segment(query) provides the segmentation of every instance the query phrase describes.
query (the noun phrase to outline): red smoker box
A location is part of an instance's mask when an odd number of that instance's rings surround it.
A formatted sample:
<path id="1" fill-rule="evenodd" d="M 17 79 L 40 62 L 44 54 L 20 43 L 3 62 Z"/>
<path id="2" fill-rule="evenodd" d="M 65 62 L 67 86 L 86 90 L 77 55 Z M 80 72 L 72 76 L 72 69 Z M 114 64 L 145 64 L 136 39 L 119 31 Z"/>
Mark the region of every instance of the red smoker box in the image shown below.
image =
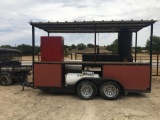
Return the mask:
<path id="1" fill-rule="evenodd" d="M 57 62 L 65 61 L 64 60 L 64 48 L 63 50 L 64 46 L 64 38 L 60 36 L 49 37 L 43 36 L 41 38 L 41 61 Z"/>

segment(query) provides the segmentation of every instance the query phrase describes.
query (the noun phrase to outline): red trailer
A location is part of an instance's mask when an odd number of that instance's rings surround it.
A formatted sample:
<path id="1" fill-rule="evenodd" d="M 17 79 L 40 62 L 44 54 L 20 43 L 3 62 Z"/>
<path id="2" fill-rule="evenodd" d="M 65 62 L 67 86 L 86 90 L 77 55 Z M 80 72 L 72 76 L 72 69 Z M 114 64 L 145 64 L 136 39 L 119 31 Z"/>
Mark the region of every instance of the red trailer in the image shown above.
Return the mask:
<path id="1" fill-rule="evenodd" d="M 133 60 L 131 49 L 132 41 L 132 33 L 135 32 L 136 34 L 136 39 L 135 48 L 137 45 L 137 32 L 143 28 L 149 26 L 151 26 L 150 48 L 152 48 L 153 25 L 156 21 L 155 20 L 139 21 L 132 21 L 106 21 L 70 22 L 31 22 L 30 25 L 32 25 L 32 34 L 33 56 L 33 87 L 44 90 L 59 91 L 69 91 L 76 92 L 80 98 L 88 100 L 88 99 L 92 99 L 99 93 L 105 99 L 117 99 L 122 92 L 126 93 L 131 92 L 151 92 L 151 84 L 152 62 L 152 49 L 150 52 L 150 63 L 138 63 L 136 60 L 136 51 L 135 54 L 135 60 Z M 49 36 L 50 33 L 94 33 L 95 39 L 94 38 L 95 47 L 96 45 L 96 33 L 107 33 L 110 32 L 114 32 L 118 33 L 118 55 L 105 55 L 98 52 L 96 47 L 94 49 L 94 53 L 90 54 L 86 54 L 82 55 L 82 61 L 65 61 L 64 58 L 63 52 L 64 38 L 60 36 Z M 41 37 L 41 61 L 36 63 L 34 58 L 35 36 L 35 27 L 39 28 L 47 32 L 48 32 L 48 36 Z"/>

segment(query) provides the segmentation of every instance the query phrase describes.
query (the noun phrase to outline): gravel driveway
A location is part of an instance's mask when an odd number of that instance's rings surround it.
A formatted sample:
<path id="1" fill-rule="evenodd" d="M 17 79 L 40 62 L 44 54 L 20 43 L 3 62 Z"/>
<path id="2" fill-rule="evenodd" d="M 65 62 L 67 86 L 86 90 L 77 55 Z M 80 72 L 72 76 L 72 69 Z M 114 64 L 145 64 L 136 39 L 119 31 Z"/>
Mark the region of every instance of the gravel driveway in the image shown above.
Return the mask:
<path id="1" fill-rule="evenodd" d="M 142 120 L 160 120 L 160 77 L 153 77 L 152 82 L 152 93 L 135 94 L 131 93 L 126 96 L 122 95 L 118 100 L 113 101 L 105 100 L 98 96 L 95 99 L 86 101 L 87 100 L 81 100 L 74 94 L 51 93 L 47 93 L 43 91 L 37 89 L 27 88 L 26 87 L 24 91 L 20 90 L 23 88 L 19 85 L 14 85 L 6 87 L 0 85 L 0 120 Z"/>

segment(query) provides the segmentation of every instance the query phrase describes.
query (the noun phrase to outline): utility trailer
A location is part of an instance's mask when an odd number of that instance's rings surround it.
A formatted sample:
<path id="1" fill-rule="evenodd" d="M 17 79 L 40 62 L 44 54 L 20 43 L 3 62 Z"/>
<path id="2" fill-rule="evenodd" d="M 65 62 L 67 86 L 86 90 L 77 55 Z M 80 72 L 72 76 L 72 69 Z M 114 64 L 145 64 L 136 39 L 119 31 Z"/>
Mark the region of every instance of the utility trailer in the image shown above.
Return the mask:
<path id="1" fill-rule="evenodd" d="M 99 93 L 105 99 L 113 100 L 118 98 L 123 91 L 126 95 L 129 92 L 151 92 L 151 84 L 152 62 L 152 43 L 153 29 L 153 25 L 156 21 L 154 20 L 136 21 L 130 20 L 132 21 L 101 21 L 65 22 L 29 22 L 32 27 L 32 37 L 33 53 L 32 57 L 33 63 L 33 88 L 44 90 L 57 91 L 69 91 L 76 92 L 80 98 L 85 100 L 92 99 Z M 95 36 L 94 43 L 94 53 L 88 54 L 83 55 L 82 61 L 65 61 L 63 53 L 64 38 L 61 36 L 50 36 L 50 33 L 91 33 Z M 137 50 L 135 49 L 135 60 L 133 60 L 131 49 L 132 43 L 132 33 L 135 32 L 135 48 L 137 47 L 137 32 L 143 28 L 151 25 L 150 36 L 150 63 L 137 63 L 136 58 Z M 103 55 L 97 50 L 96 39 L 96 33 L 109 33 L 111 32 L 118 33 L 118 54 L 114 56 L 110 55 Z M 41 61 L 36 63 L 34 58 L 35 36 L 35 27 L 39 28 L 47 32 L 49 36 L 41 36 Z"/>
<path id="2" fill-rule="evenodd" d="M 23 82 L 27 81 L 28 75 L 30 72 L 32 67 L 31 66 L 27 66 L 21 65 L 21 61 L 22 57 L 21 55 L 21 51 L 13 49 L 1 48 L 0 49 L 0 84 L 4 86 L 7 86 L 12 84 L 16 82 L 21 83 L 25 83 Z"/>

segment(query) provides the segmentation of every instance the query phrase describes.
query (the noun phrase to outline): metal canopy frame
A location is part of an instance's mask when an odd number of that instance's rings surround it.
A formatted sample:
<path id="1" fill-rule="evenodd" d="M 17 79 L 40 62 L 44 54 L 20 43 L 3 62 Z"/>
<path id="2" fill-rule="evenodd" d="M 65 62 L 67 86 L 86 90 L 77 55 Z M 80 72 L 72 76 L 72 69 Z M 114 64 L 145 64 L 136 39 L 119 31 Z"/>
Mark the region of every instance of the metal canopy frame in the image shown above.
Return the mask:
<path id="1" fill-rule="evenodd" d="M 53 22 L 30 22 L 30 26 L 31 25 L 38 28 L 43 30 L 49 33 L 95 33 L 95 28 L 97 33 L 104 33 L 115 32 L 119 32 L 123 29 L 128 29 L 132 32 L 137 32 L 143 28 L 148 26 L 156 22 L 155 20 L 146 20 L 136 21 L 130 20 L 132 21 L 90 21 L 76 22 L 78 21 L 72 22 Z"/>
<path id="2" fill-rule="evenodd" d="M 96 33 L 119 33 L 121 30 L 126 29 L 127 29 L 132 32 L 135 32 L 136 35 L 135 40 L 135 61 L 136 63 L 137 45 L 137 32 L 145 27 L 151 26 L 150 37 L 150 76 L 152 76 L 152 46 L 153 28 L 153 24 L 158 21 L 154 20 L 139 20 L 133 21 L 135 20 L 127 21 L 122 21 L 124 20 L 119 21 L 115 21 L 111 20 L 113 21 L 84 21 L 78 22 L 80 21 L 68 22 L 48 22 L 30 22 L 30 24 L 32 27 L 32 55 L 33 73 L 33 77 L 34 75 L 34 64 L 35 60 L 34 56 L 35 40 L 35 27 L 43 30 L 47 32 L 49 37 L 50 32 L 51 33 L 94 33 L 94 41 L 95 47 L 94 51 L 95 55 L 95 63 L 96 61 Z M 33 79 L 33 84 L 34 82 L 34 77 Z"/>

